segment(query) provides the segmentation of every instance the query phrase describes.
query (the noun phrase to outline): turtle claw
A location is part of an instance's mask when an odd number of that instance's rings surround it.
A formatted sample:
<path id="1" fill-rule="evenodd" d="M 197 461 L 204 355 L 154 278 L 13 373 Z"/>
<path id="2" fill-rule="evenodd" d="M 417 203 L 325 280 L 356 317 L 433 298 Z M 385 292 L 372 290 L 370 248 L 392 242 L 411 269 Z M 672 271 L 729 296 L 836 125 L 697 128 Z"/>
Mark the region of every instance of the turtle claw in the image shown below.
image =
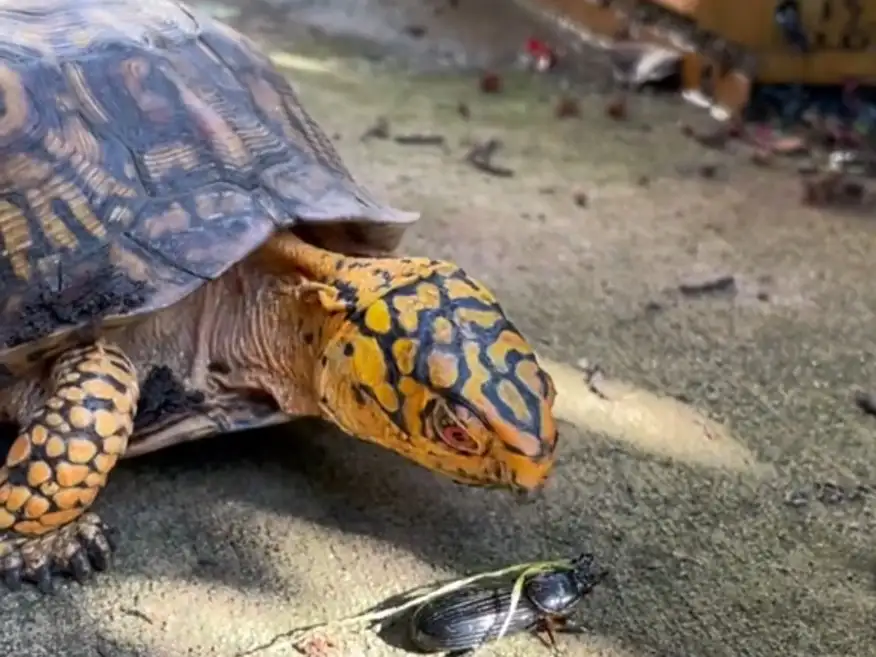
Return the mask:
<path id="1" fill-rule="evenodd" d="M 0 571 L 0 577 L 7 588 L 13 591 L 20 589 L 23 582 L 33 583 L 41 593 L 50 594 L 55 590 L 53 574 L 68 575 L 81 584 L 86 581 L 97 571 L 107 570 L 111 564 L 115 543 L 111 530 L 94 513 L 87 513 L 68 525 L 39 537 L 28 538 L 0 535 Z"/>
<path id="2" fill-rule="evenodd" d="M 4 585 L 11 591 L 18 591 L 21 587 L 23 575 L 21 567 L 10 567 L 4 569 L 2 573 Z"/>
<path id="3" fill-rule="evenodd" d="M 78 583 L 82 584 L 94 573 L 88 557 L 84 551 L 76 551 L 71 557 L 69 563 L 69 571 L 72 576 Z"/>
<path id="4" fill-rule="evenodd" d="M 32 578 L 38 589 L 42 593 L 46 595 L 55 594 L 55 588 L 51 570 L 47 564 L 43 564 L 32 574 Z"/>

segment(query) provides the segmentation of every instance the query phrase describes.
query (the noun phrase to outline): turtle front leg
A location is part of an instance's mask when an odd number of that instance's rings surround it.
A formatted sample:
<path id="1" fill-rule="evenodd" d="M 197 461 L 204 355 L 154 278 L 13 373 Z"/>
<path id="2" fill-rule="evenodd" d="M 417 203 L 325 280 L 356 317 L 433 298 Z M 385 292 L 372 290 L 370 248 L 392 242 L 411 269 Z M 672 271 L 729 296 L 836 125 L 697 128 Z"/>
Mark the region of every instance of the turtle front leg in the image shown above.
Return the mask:
<path id="1" fill-rule="evenodd" d="M 112 552 L 108 529 L 96 514 L 87 511 L 106 482 L 108 474 L 125 451 L 132 431 L 139 393 L 136 368 L 121 350 L 101 341 L 89 346 L 72 349 L 59 357 L 53 366 L 44 405 L 31 415 L 29 422 L 13 444 L 0 471 L 0 576 L 10 588 L 18 588 L 22 580 L 35 582 L 43 592 L 52 591 L 52 572 L 70 574 L 81 581 L 91 574 L 92 569 L 103 570 L 108 567 Z"/>

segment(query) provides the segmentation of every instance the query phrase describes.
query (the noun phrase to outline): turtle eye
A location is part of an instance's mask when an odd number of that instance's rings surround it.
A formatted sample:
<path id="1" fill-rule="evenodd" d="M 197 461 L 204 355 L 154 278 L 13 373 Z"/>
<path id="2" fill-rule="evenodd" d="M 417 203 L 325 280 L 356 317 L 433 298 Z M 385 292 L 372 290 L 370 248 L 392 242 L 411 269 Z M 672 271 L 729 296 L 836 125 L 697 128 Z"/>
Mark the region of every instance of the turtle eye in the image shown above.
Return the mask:
<path id="1" fill-rule="evenodd" d="M 477 444 L 462 427 L 456 426 L 449 426 L 444 428 L 441 435 L 442 440 L 451 447 L 461 452 L 476 454 L 480 451 Z"/>
<path id="2" fill-rule="evenodd" d="M 432 415 L 432 423 L 435 434 L 448 446 L 457 451 L 468 454 L 479 454 L 483 452 L 482 446 L 476 441 L 463 424 L 470 413 L 465 409 L 460 409 L 460 417 L 455 416 L 444 404 L 438 404 Z"/>

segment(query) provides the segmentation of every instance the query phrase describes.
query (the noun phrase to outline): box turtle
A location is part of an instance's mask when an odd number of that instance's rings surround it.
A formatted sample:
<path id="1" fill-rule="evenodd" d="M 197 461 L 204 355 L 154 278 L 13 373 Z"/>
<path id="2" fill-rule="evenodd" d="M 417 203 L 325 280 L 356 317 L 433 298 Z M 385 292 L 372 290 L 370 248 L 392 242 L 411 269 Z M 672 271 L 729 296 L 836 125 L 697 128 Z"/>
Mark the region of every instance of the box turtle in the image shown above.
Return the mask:
<path id="1" fill-rule="evenodd" d="M 248 39 L 223 24 L 199 17 L 174 0 L 0 0 L 0 366 L 0 419 L 19 426 L 0 472 L 0 577 L 13 588 L 28 580 L 49 591 L 56 571 L 81 579 L 108 566 L 112 553 L 109 530 L 90 508 L 118 460 L 187 440 L 309 416 L 322 417 L 350 435 L 381 445 L 461 483 L 527 491 L 540 487 L 552 468 L 557 438 L 550 378 L 490 292 L 454 264 L 425 258 L 392 257 L 404 229 L 418 217 L 382 204 L 354 182 L 328 139 L 302 108 L 288 83 Z"/>

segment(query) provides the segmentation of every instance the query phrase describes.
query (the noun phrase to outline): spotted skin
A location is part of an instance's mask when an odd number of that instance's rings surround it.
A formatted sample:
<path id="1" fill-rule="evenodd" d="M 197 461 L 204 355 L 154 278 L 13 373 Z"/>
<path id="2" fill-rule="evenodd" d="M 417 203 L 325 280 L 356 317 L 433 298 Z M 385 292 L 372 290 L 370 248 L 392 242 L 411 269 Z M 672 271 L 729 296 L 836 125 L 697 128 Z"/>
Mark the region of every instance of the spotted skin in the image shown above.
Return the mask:
<path id="1" fill-rule="evenodd" d="M 351 434 L 378 443 L 463 483 L 533 489 L 541 485 L 553 466 L 558 433 L 552 411 L 555 394 L 552 379 L 539 365 L 532 347 L 509 320 L 492 293 L 452 263 L 423 258 L 352 258 L 322 250 L 292 236 L 276 237 L 267 248 L 283 249 L 303 277 L 298 294 L 311 298 L 331 314 L 320 330 L 323 336 L 316 383 L 323 415 Z"/>
<path id="2" fill-rule="evenodd" d="M 74 345 L 82 329 L 111 328 L 170 305 L 223 274 L 281 229 L 302 228 L 318 244 L 340 250 L 356 243 L 363 251 L 388 252 L 397 245 L 404 228 L 418 217 L 380 203 L 354 181 L 326 135 L 302 107 L 290 84 L 249 39 L 223 24 L 195 14 L 175 0 L 0 0 L 0 245 L 0 363 L 18 376 L 47 354 L 51 357 Z"/>
<path id="3" fill-rule="evenodd" d="M 35 581 L 43 588 L 51 586 L 51 573 L 56 570 L 69 571 L 79 578 L 87 575 L 92 566 L 104 567 L 112 552 L 105 528 L 99 518 L 88 510 L 107 481 L 107 476 L 125 452 L 136 412 L 139 392 L 136 369 L 123 352 L 101 341 L 90 346 L 70 350 L 57 360 L 52 370 L 46 402 L 32 416 L 30 422 L 12 445 L 0 470 L 0 575 L 13 587 L 23 579 Z"/>

